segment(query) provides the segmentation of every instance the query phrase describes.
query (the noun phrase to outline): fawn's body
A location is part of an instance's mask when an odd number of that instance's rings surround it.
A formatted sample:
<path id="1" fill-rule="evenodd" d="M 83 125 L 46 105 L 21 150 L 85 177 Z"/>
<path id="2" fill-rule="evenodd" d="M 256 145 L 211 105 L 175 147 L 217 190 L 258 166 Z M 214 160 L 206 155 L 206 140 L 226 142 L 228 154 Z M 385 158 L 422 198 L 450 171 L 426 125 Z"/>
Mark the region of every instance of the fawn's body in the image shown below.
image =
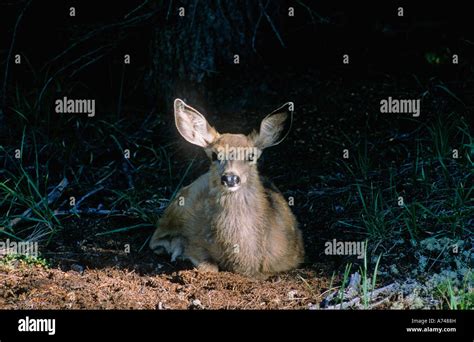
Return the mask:
<path id="1" fill-rule="evenodd" d="M 180 100 L 175 100 L 175 116 L 178 129 L 185 139 L 204 148 L 206 152 L 213 160 L 209 172 L 200 177 L 190 185 L 182 189 L 166 210 L 150 242 L 150 247 L 158 253 L 169 252 L 174 260 L 178 255 L 188 259 L 199 269 L 216 272 L 219 268 L 258 278 L 265 278 L 270 275 L 295 268 L 303 259 L 304 253 L 302 237 L 295 218 L 283 196 L 272 184 L 265 181 L 258 174 L 256 161 L 264 147 L 272 146 L 280 136 L 286 115 L 280 113 L 267 117 L 262 123 L 259 135 L 255 132 L 248 136 L 237 134 L 220 134 L 211 127 L 200 113 Z M 221 151 L 246 151 L 238 157 Z"/>

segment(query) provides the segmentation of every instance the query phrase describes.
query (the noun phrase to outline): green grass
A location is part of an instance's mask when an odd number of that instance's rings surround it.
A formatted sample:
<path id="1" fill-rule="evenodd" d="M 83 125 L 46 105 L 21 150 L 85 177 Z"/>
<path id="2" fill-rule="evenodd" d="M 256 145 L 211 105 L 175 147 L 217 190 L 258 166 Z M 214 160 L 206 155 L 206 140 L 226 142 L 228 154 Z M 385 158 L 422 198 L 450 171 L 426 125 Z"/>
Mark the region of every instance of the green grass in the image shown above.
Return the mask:
<path id="1" fill-rule="evenodd" d="M 360 215 L 366 235 L 372 240 L 386 239 L 390 237 L 390 221 L 393 215 L 391 208 L 384 202 L 382 192 L 380 189 L 376 189 L 373 184 L 364 192 L 360 184 L 356 184 L 357 191 L 362 208 Z"/>
<path id="2" fill-rule="evenodd" d="M 344 295 L 346 288 L 347 284 L 348 285 L 351 273 L 352 265 L 351 263 L 347 264 L 346 263 L 345 269 L 343 274 L 343 278 L 341 284 L 338 294 L 338 297 L 337 297 L 339 304 L 341 304 L 340 308 L 342 309 L 342 304 L 344 299 Z"/>
<path id="3" fill-rule="evenodd" d="M 370 156 L 369 147 L 369 143 L 366 136 L 362 141 L 350 138 L 347 134 L 343 133 L 345 140 L 345 145 L 353 147 L 349 149 L 349 157 L 350 163 L 346 162 L 342 164 L 344 168 L 348 171 L 350 175 L 359 181 L 363 180 L 367 180 L 369 176 L 369 172 L 373 169 L 373 164 Z"/>
<path id="4" fill-rule="evenodd" d="M 26 265 L 36 266 L 40 266 L 45 268 L 49 268 L 51 266 L 49 262 L 45 259 L 41 257 L 35 257 L 26 255 L 18 254 L 8 254 L 1 258 L 0 259 L 0 264 L 8 266 L 13 264 L 14 262 L 18 261 Z"/>
<path id="5" fill-rule="evenodd" d="M 361 279 L 362 283 L 361 286 L 362 294 L 361 292 L 363 304 L 364 309 L 368 309 L 373 297 L 368 295 L 375 289 L 377 279 L 377 275 L 382 255 L 381 253 L 378 258 L 374 267 L 374 270 L 370 278 L 369 272 L 367 250 L 367 243 L 364 245 L 365 249 L 363 266 L 360 266 Z"/>
<path id="6" fill-rule="evenodd" d="M 124 232 L 138 228 L 145 227 L 157 227 L 161 215 L 166 205 L 173 200 L 181 188 L 191 169 L 195 160 L 195 156 L 188 164 L 177 185 L 174 189 L 169 200 L 157 199 L 154 189 L 144 189 L 141 191 L 132 190 L 122 191 L 117 190 L 113 191 L 115 195 L 115 200 L 112 204 L 113 207 L 120 206 L 128 208 L 127 213 L 130 217 L 139 219 L 142 223 L 124 227 L 116 228 L 106 232 L 96 233 L 97 236 Z"/>
<path id="7" fill-rule="evenodd" d="M 470 310 L 474 309 L 474 274 L 471 269 L 469 272 L 465 274 L 464 279 L 461 286 L 455 286 L 452 280 L 448 279 L 437 287 L 437 297 L 441 300 L 443 308 L 453 310 Z"/>
<path id="8" fill-rule="evenodd" d="M 411 262 L 413 268 L 417 268 L 417 259 L 420 255 L 419 242 L 431 236 L 465 240 L 473 235 L 472 219 L 474 215 L 474 175 L 473 160 L 474 150 L 472 129 L 461 115 L 451 113 L 445 116 L 438 116 L 424 122 L 415 122 L 416 133 L 410 141 L 398 143 L 390 149 L 398 154 L 405 153 L 406 157 L 394 162 L 384 158 L 384 147 L 379 150 L 366 142 L 367 137 L 352 137 L 346 136 L 342 146 L 352 146 L 350 159 L 338 162 L 338 169 L 352 185 L 350 192 L 344 200 L 347 209 L 344 216 L 337 219 L 338 226 L 346 232 L 345 239 L 360 241 L 361 236 L 368 239 L 368 256 L 377 249 L 390 250 L 396 245 L 398 250 L 389 257 L 384 258 L 384 263 L 394 264 Z M 472 306 L 472 285 L 458 289 L 448 282 L 439 290 L 446 306 L 453 309 Z M 371 299 L 366 296 L 375 286 L 377 270 L 380 266 L 381 260 L 379 256 L 371 279 L 367 272 L 367 260 L 359 267 L 362 275 L 361 295 L 363 307 L 367 308 Z M 446 264 L 443 260 L 437 260 L 427 272 L 436 272 Z M 347 265 L 343 275 L 342 292 L 348 277 L 347 276 Z M 367 123 L 366 131 L 376 131 Z M 458 158 L 453 158 L 454 149 L 458 150 Z M 373 154 L 377 154 L 378 165 L 375 165 Z M 402 247 L 393 241 L 405 241 Z M 379 141 L 388 141 L 382 137 Z M 398 201 L 403 198 L 403 204 Z"/>
<path id="9" fill-rule="evenodd" d="M 0 234 L 19 241 L 33 239 L 48 243 L 54 239 L 56 234 L 73 215 L 54 215 L 55 209 L 70 210 L 69 197 L 74 196 L 77 200 L 90 191 L 100 186 L 107 189 L 82 204 L 88 208 L 94 208 L 98 202 L 106 209 L 117 209 L 126 213 L 133 222 L 132 226 L 156 224 L 160 211 L 153 212 L 153 208 L 146 203 L 155 195 L 165 199 L 173 195 L 170 191 L 176 171 L 172 169 L 174 143 L 161 144 L 155 140 L 155 128 L 160 118 L 152 114 L 142 117 L 137 113 L 137 120 L 116 120 L 116 112 L 104 113 L 100 119 L 85 119 L 72 115 L 58 115 L 50 108 L 57 95 L 53 88 L 65 96 L 73 92 L 77 95 L 83 93 L 87 99 L 87 89 L 81 85 L 69 83 L 67 87 L 56 77 L 43 92 L 43 86 L 51 77 L 46 70 L 42 72 L 34 72 L 35 79 L 41 86 L 29 91 L 19 84 L 14 86 L 13 104 L 9 113 L 11 125 L 0 146 L 0 164 L 5 166 L 0 173 Z M 136 183 L 135 190 L 128 190 L 122 185 L 128 176 L 123 173 L 123 149 L 131 149 L 131 171 Z M 62 178 L 66 174 L 69 185 L 62 197 L 54 203 L 48 203 L 47 194 Z M 126 227 L 111 228 L 108 234 L 126 231 Z M 161 185 L 161 191 L 151 188 L 152 183 Z M 16 149 L 20 149 L 21 159 L 14 158 Z M 166 174 L 166 182 L 161 181 Z M 30 213 L 23 218 L 25 212 Z"/>
<path id="10" fill-rule="evenodd" d="M 29 166 L 23 161 L 23 157 L 26 152 L 26 145 L 25 140 L 26 134 L 24 129 L 20 146 L 20 158 L 16 159 L 12 157 L 13 152 L 9 153 L 0 147 L 14 167 L 13 171 L 3 170 L 6 175 L 5 180 L 0 181 L 0 208 L 3 208 L 4 213 L 0 219 L 0 226 L 5 228 L 0 230 L 0 234 L 6 235 L 21 240 L 24 238 L 29 239 L 39 239 L 46 236 L 49 240 L 61 227 L 61 224 L 54 214 L 53 210 L 48 202 L 49 175 L 47 171 L 47 166 L 42 169 L 38 157 L 38 151 L 35 138 L 32 139 L 33 143 L 30 147 L 33 151 L 33 164 Z M 24 222 L 28 223 L 25 228 Z M 28 216 L 23 214 L 28 212 Z"/>
<path id="11" fill-rule="evenodd" d="M 367 244 L 365 244 L 365 251 L 363 264 L 359 266 L 360 280 L 360 284 L 356 284 L 359 286 L 358 293 L 352 294 L 360 296 L 362 302 L 362 306 L 364 309 L 368 309 L 373 299 L 371 296 L 372 291 L 375 290 L 377 281 L 377 276 L 382 256 L 382 254 L 379 255 L 373 269 L 372 274 L 370 274 L 370 269 L 368 260 L 367 249 Z M 342 277 L 341 285 L 337 293 L 336 304 L 341 304 L 340 308 L 342 309 L 342 305 L 344 301 L 347 287 L 350 281 L 351 271 L 353 267 L 353 263 L 347 263 L 344 270 Z M 333 288 L 332 287 L 333 278 L 331 278 L 331 283 L 329 289 Z"/>
<path id="12" fill-rule="evenodd" d="M 58 175 L 50 176 L 49 160 L 45 160 L 45 155 L 53 148 L 59 151 L 55 156 L 64 159 L 64 168 L 70 171 L 68 192 L 78 199 L 92 189 L 110 184 L 97 198 L 106 203 L 106 209 L 123 211 L 127 216 L 127 222 L 134 221 L 131 225 L 112 228 L 108 231 L 96 234 L 101 235 L 119 233 L 138 228 L 156 226 L 164 205 L 173 197 L 182 185 L 193 164 L 193 159 L 185 170 L 176 187 L 171 188 L 171 179 L 175 177 L 171 161 L 172 155 L 169 150 L 170 144 L 156 148 L 147 137 L 135 136 L 121 141 L 118 135 L 113 134 L 105 135 L 105 124 L 99 122 L 88 128 L 101 133 L 96 146 L 107 146 L 110 140 L 114 150 L 103 162 L 103 153 L 98 152 L 99 148 L 95 147 L 78 149 L 73 152 L 60 144 L 59 140 L 52 139 L 40 148 L 34 137 L 39 127 L 34 131 L 24 129 L 21 141 L 21 159 L 12 158 L 15 152 L 13 145 L 8 150 L 0 146 L 1 156 L 8 168 L 4 170 L 0 182 L 0 210 L 4 213 L 0 218 L 0 235 L 4 235 L 16 240 L 37 239 L 49 243 L 64 223 L 72 216 L 81 216 L 77 214 L 57 216 L 53 212 L 60 207 L 64 210 L 69 209 L 69 195 L 64 195 L 55 203 L 48 203 L 47 198 L 48 191 L 57 184 Z M 134 170 L 140 177 L 135 177 L 136 185 L 134 189 L 125 189 L 119 183 L 128 177 L 123 174 L 122 160 L 113 153 L 121 153 L 127 146 L 140 147 L 135 152 L 143 162 Z M 168 186 L 159 192 L 145 182 L 154 182 L 163 174 L 167 176 Z M 29 211 L 28 217 L 22 214 Z M 132 163 L 139 163 L 132 159 Z"/>
<path id="13" fill-rule="evenodd" d="M 438 116 L 426 123 L 419 123 L 415 144 L 402 148 L 404 143 L 398 143 L 396 147 L 398 152 L 405 150 L 414 156 L 399 167 L 394 167 L 389 160 L 384 160 L 383 153 L 378 157 L 380 164 L 376 167 L 370 160 L 366 138 L 355 139 L 346 136 L 346 145 L 354 146 L 351 159 L 344 162 L 345 175 L 353 184 L 351 209 L 348 213 L 348 218 L 339 220 L 343 225 L 356 228 L 357 233 L 367 235 L 370 244 L 402 237 L 415 243 L 431 234 L 439 234 L 461 236 L 472 233 L 467 224 L 474 214 L 474 187 L 472 155 L 474 151 L 472 131 L 463 117 L 454 113 L 442 117 Z M 453 158 L 453 149 L 458 149 L 459 158 Z M 403 198 L 403 206 L 398 203 L 399 197 Z M 369 126 L 366 131 L 372 131 Z"/>

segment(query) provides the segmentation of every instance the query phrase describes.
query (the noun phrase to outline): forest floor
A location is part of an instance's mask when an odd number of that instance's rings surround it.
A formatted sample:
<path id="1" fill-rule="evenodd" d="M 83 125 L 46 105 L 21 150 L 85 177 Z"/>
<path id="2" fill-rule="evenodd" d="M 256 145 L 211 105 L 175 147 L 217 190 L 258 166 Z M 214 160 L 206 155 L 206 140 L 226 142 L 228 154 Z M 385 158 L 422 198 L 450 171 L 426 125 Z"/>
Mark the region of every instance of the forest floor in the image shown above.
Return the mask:
<path id="1" fill-rule="evenodd" d="M 191 169 L 188 164 L 197 150 L 192 150 L 174 133 L 166 138 L 173 141 L 168 150 L 157 148 L 153 136 L 160 128 L 149 122 L 145 130 L 134 134 L 131 130 L 127 138 L 102 141 L 105 153 L 100 152 L 100 144 L 90 142 L 80 164 L 90 159 L 91 165 L 73 176 L 76 180 L 63 196 L 83 196 L 101 184 L 101 190 L 84 202 L 82 206 L 120 210 L 131 217 L 118 216 L 70 215 L 63 218 L 48 244 L 41 247 L 41 259 L 15 258 L 0 258 L 0 308 L 15 309 L 130 309 L 311 309 L 336 305 L 337 297 L 348 303 L 352 297 L 360 299 L 351 308 L 468 308 L 474 305 L 472 265 L 474 204 L 472 198 L 472 163 L 468 162 L 474 148 L 471 132 L 464 119 L 470 114 L 453 97 L 457 83 L 440 86 L 429 83 L 402 82 L 394 78 L 372 81 L 359 81 L 335 75 L 308 74 L 304 77 L 281 76 L 261 83 L 257 90 L 250 85 L 260 81 L 236 79 L 233 94 L 215 94 L 216 102 L 211 105 L 216 109 L 231 111 L 247 108 L 241 115 L 206 113 L 209 121 L 222 131 L 240 121 L 246 129 L 258 123 L 257 119 L 289 99 L 297 105 L 293 131 L 284 143 L 266 153 L 259 170 L 276 184 L 286 197 L 291 196 L 295 199 L 294 211 L 304 235 L 307 260 L 299 269 L 258 282 L 229 272 L 213 274 L 199 273 L 186 261 L 170 262 L 168 257 L 154 255 L 147 247 L 147 242 L 162 211 L 158 210 L 181 184 L 188 184 L 207 168 L 204 154 L 198 154 Z M 416 98 L 425 91 L 423 113 L 420 118 L 390 114 L 380 115 L 380 99 L 388 97 Z M 324 244 L 334 239 L 341 241 L 368 241 L 366 258 L 360 259 L 352 255 L 327 255 Z M 108 149 L 118 141 L 135 145 L 137 158 L 131 158 L 133 188 L 127 186 L 127 173 L 121 161 L 106 159 L 116 157 Z M 362 278 L 354 295 L 347 294 L 351 276 L 357 273 Z M 367 301 L 368 291 L 388 287 L 387 292 Z M 97 137 L 89 131 L 96 129 L 98 139 L 104 136 L 100 126 L 91 126 L 87 132 L 90 139 Z M 459 147 L 462 158 L 457 160 L 450 158 L 451 146 Z M 130 124 L 117 122 L 113 129 L 123 132 Z M 78 150 L 64 156 L 64 160 L 81 156 Z M 342 158 L 345 148 L 352 154 L 347 161 Z M 21 234 L 20 225 L 8 234 Z M 267 105 L 261 109 L 258 103 L 263 97 Z M 398 204 L 401 195 L 407 204 Z M 38 166 L 39 173 L 49 171 Z M 94 162 L 88 153 L 95 153 Z M 168 128 L 170 120 L 163 119 Z M 19 208 L 15 217 L 25 209 Z"/>
<path id="2" fill-rule="evenodd" d="M 21 262 L 0 267 L 0 308 L 9 309 L 308 309 L 317 303 L 322 289 L 327 289 L 329 285 L 327 279 L 318 277 L 316 273 L 308 270 L 300 270 L 274 277 L 266 281 L 255 281 L 229 272 L 211 273 L 200 273 L 190 267 L 180 270 L 175 266 L 160 263 L 153 257 L 141 258 L 135 265 L 127 261 L 128 267 L 119 262 L 124 256 L 112 250 L 96 250 L 90 254 L 85 252 L 75 264 L 71 264 L 70 268 L 46 267 L 39 265 L 28 265 Z M 103 259 L 105 255 L 109 255 L 112 266 L 94 266 L 85 262 L 85 258 Z M 68 260 L 73 262 L 74 258 L 69 256 Z"/>

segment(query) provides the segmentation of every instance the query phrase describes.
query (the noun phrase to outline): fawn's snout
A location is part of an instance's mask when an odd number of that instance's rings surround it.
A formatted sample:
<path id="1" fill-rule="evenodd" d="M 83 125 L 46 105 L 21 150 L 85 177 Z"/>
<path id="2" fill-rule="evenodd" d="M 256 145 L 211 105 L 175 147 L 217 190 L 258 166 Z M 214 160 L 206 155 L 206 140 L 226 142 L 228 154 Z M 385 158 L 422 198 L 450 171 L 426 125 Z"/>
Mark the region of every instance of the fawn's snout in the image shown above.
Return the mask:
<path id="1" fill-rule="evenodd" d="M 233 173 L 224 173 L 221 178 L 221 184 L 225 186 L 230 189 L 233 189 L 238 187 L 241 181 L 239 176 Z"/>

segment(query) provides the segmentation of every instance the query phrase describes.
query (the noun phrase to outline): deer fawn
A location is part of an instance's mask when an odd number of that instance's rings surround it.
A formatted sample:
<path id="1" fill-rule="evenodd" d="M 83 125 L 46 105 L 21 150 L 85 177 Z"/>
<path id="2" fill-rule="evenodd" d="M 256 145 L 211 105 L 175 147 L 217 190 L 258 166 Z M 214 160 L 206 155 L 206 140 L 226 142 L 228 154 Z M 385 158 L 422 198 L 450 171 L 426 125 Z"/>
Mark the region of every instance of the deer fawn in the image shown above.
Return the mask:
<path id="1" fill-rule="evenodd" d="M 263 149 L 277 144 L 281 142 L 286 120 L 290 117 L 286 111 L 269 114 L 261 123 L 259 132 L 253 132 L 247 136 L 240 134 L 219 134 L 197 110 L 187 105 L 181 99 L 175 99 L 174 104 L 175 124 L 180 134 L 189 142 L 203 148 L 212 162 L 209 171 L 200 177 L 190 185 L 181 189 L 174 200 L 165 211 L 150 241 L 150 246 L 157 254 L 169 253 L 173 262 L 178 256 L 190 260 L 199 270 L 208 271 L 228 270 L 259 279 L 264 279 L 273 274 L 295 268 L 302 262 L 304 255 L 303 239 L 296 220 L 283 196 L 276 187 L 259 176 L 256 163 Z"/>

